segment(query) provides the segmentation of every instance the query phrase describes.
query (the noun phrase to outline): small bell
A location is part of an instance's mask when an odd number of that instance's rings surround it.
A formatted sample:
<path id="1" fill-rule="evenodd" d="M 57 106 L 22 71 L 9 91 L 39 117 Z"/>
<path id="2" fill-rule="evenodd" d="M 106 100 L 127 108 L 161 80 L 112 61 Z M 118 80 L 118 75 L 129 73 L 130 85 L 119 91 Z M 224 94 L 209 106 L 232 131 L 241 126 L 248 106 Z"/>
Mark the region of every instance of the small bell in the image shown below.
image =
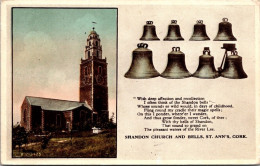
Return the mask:
<path id="1" fill-rule="evenodd" d="M 194 29 L 193 34 L 189 40 L 192 41 L 197 41 L 210 40 L 210 39 L 207 35 L 206 31 L 206 27 L 203 23 L 203 20 L 199 20 L 198 19 L 197 24 L 194 25 Z"/>
<path id="2" fill-rule="evenodd" d="M 238 55 L 237 50 L 236 52 L 235 44 L 223 44 L 222 50 L 223 49 L 225 49 L 225 53 L 223 58 L 221 66 L 219 68 L 219 73 L 220 73 L 222 77 L 234 79 L 240 79 L 247 78 L 247 74 L 244 72 L 242 64 L 242 57 Z M 231 55 L 228 56 L 227 52 L 230 51 L 231 51 Z M 223 62 L 224 63 L 224 67 L 222 70 Z M 225 60 L 225 64 L 224 62 Z"/>
<path id="3" fill-rule="evenodd" d="M 146 25 L 144 25 L 143 34 L 141 38 L 139 39 L 142 40 L 149 40 L 147 41 L 152 40 L 161 40 L 157 37 L 156 32 L 156 28 L 153 24 L 153 21 L 146 21 Z"/>
<path id="4" fill-rule="evenodd" d="M 210 52 L 209 47 L 204 47 L 203 56 L 202 54 L 199 58 L 199 65 L 196 71 L 193 75 L 193 77 L 203 78 L 208 79 L 213 79 L 218 77 L 219 75 L 215 68 L 214 63 L 214 57 L 210 55 Z"/>
<path id="5" fill-rule="evenodd" d="M 218 33 L 214 40 L 215 41 L 236 41 L 237 39 L 233 36 L 232 29 L 232 24 L 228 22 L 228 19 L 226 18 L 221 19 L 224 21 L 220 23 L 219 24 L 219 28 Z"/>
<path id="6" fill-rule="evenodd" d="M 126 73 L 125 76 L 126 78 L 139 79 L 144 79 L 156 77 L 160 75 L 154 67 L 152 59 L 152 51 L 146 47 L 148 47 L 148 44 L 144 43 L 140 43 L 136 45 L 138 48 L 133 51 L 132 56 L 132 63 L 129 69 Z"/>
<path id="7" fill-rule="evenodd" d="M 180 40 L 184 40 L 182 36 L 181 37 L 180 28 L 178 24 L 177 25 L 177 20 L 171 20 L 171 23 L 168 27 L 168 31 L 167 36 L 163 39 L 166 41 L 173 41 Z"/>
<path id="8" fill-rule="evenodd" d="M 161 75 L 162 77 L 166 78 L 179 79 L 184 78 L 192 76 L 191 75 L 187 69 L 186 67 L 185 60 L 185 55 L 184 53 L 180 51 L 180 47 L 173 47 L 171 52 L 168 55 L 168 62 L 166 67 L 164 71 Z"/>

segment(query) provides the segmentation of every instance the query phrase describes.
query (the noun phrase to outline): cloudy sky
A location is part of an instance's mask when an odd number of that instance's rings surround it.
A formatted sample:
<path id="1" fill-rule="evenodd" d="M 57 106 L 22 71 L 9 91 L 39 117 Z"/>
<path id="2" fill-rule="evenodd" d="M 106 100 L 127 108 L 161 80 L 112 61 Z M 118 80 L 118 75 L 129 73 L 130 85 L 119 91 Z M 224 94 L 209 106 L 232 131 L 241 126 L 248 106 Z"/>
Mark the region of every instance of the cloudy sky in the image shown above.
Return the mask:
<path id="1" fill-rule="evenodd" d="M 25 96 L 33 96 L 79 101 L 79 69 L 80 59 L 84 57 L 84 48 L 87 37 L 93 26 L 100 36 L 103 50 L 103 57 L 106 57 L 108 62 L 108 77 L 109 99 L 109 108 L 110 114 L 116 111 L 116 51 L 117 29 L 117 13 L 116 9 L 60 9 L 14 8 L 13 11 L 13 99 L 13 123 L 20 122 L 20 107 Z M 98 24 L 93 25 L 93 21 Z"/>

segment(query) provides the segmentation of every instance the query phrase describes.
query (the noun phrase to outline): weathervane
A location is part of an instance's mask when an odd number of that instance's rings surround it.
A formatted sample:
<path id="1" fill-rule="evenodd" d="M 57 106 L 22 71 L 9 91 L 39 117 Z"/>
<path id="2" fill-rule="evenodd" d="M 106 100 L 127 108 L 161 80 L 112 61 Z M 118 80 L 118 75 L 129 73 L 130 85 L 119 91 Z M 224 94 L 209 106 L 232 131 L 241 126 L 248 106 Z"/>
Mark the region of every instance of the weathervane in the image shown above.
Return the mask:
<path id="1" fill-rule="evenodd" d="M 98 24 L 97 23 L 92 21 L 93 27 L 93 32 L 95 28 L 94 25 L 94 24 Z"/>
<path id="2" fill-rule="evenodd" d="M 94 25 L 94 24 L 98 24 L 97 23 L 92 21 L 93 26 L 92 30 L 93 28 L 93 32 L 95 28 Z M 86 32 L 85 33 L 86 35 Z"/>
<path id="3" fill-rule="evenodd" d="M 98 23 L 93 21 L 92 20 L 93 28 L 92 28 L 94 32 L 95 29 L 95 25 L 93 25 Z M 87 34 L 87 32 L 84 33 Z"/>

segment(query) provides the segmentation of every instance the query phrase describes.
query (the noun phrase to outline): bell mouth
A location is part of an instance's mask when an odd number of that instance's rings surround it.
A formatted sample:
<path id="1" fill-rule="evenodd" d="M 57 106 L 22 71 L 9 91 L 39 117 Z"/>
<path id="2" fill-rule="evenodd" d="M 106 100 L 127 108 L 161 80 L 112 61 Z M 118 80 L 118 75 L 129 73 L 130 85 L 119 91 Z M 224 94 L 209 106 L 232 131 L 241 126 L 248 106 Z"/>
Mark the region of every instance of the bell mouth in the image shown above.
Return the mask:
<path id="1" fill-rule="evenodd" d="M 215 37 L 213 41 L 236 41 L 238 40 L 234 37 L 229 37 L 225 36 L 221 37 L 217 36 L 218 37 Z"/>
<path id="2" fill-rule="evenodd" d="M 156 71 L 152 71 L 154 72 L 144 73 L 127 72 L 124 76 L 125 77 L 131 79 L 147 79 L 157 77 L 161 75 Z"/>
<path id="3" fill-rule="evenodd" d="M 167 41 L 184 41 L 184 38 L 180 37 L 166 37 L 162 40 Z"/>
<path id="4" fill-rule="evenodd" d="M 201 79 L 214 79 L 220 77 L 219 73 L 216 71 L 214 73 L 210 74 L 204 74 L 195 72 L 193 75 L 192 73 L 192 77 L 200 78 Z"/>
<path id="5" fill-rule="evenodd" d="M 193 36 L 188 40 L 191 41 L 201 41 L 210 40 L 210 38 L 208 36 L 206 37 Z"/>
<path id="6" fill-rule="evenodd" d="M 181 79 L 188 78 L 192 76 L 192 74 L 188 72 L 182 72 L 176 73 L 178 72 L 173 72 L 165 73 L 163 72 L 160 76 L 167 79 Z"/>
<path id="7" fill-rule="evenodd" d="M 140 40 L 146 41 L 159 40 L 161 40 L 157 37 L 141 37 Z"/>
<path id="8" fill-rule="evenodd" d="M 225 75 L 220 74 L 222 75 L 220 76 L 225 78 L 237 80 L 238 79 L 244 79 L 248 77 L 246 74 L 239 77 L 236 77 Z"/>

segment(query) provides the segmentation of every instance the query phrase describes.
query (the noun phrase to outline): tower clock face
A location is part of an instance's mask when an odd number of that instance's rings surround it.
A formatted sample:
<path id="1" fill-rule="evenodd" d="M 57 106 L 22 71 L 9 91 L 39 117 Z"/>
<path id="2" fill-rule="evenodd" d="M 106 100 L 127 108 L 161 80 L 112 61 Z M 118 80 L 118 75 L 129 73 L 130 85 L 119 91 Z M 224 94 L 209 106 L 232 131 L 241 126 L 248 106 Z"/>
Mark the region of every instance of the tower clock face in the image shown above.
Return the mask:
<path id="1" fill-rule="evenodd" d="M 91 77 L 84 77 L 82 80 L 82 86 L 88 85 L 91 84 Z"/>
<path id="2" fill-rule="evenodd" d="M 103 76 L 102 75 L 98 75 L 97 74 L 96 79 L 97 84 L 102 85 L 103 85 L 105 81 Z"/>

